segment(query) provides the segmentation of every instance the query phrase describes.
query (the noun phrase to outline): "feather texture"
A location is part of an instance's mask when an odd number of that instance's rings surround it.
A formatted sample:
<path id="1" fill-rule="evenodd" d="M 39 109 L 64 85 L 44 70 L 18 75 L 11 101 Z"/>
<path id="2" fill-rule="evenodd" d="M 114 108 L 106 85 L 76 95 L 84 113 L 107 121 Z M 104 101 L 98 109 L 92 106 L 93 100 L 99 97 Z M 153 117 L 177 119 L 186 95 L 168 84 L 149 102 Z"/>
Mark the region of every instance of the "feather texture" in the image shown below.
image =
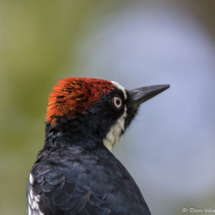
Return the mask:
<path id="1" fill-rule="evenodd" d="M 90 154 L 78 147 L 67 147 L 69 148 L 60 149 L 49 153 L 49 156 L 42 152 L 39 160 L 34 166 L 30 174 L 27 195 L 31 197 L 28 201 L 28 215 L 61 215 L 101 215 L 106 214 L 115 215 L 125 214 L 140 215 L 149 215 L 150 213 L 146 204 L 136 184 L 130 175 L 120 162 L 104 147 L 93 150 Z"/>

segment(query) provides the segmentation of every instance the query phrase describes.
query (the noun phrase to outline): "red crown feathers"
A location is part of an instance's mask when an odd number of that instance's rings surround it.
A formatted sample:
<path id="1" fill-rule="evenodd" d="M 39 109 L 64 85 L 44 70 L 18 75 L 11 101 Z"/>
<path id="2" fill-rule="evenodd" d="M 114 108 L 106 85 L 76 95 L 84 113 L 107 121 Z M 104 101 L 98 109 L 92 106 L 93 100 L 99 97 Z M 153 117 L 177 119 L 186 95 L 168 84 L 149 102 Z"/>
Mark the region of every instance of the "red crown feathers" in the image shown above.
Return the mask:
<path id="1" fill-rule="evenodd" d="M 106 94 L 115 89 L 115 86 L 110 82 L 105 80 L 89 78 L 77 78 L 71 77 L 73 78 L 67 78 L 60 80 L 58 84 L 55 85 L 52 92 L 50 93 L 48 106 L 47 109 L 47 113 L 46 122 L 53 124 L 55 123 L 56 119 L 55 117 L 60 116 L 65 116 L 69 118 L 76 118 L 78 115 L 87 113 L 87 108 L 95 103 L 95 102 L 100 100 L 101 96 Z"/>

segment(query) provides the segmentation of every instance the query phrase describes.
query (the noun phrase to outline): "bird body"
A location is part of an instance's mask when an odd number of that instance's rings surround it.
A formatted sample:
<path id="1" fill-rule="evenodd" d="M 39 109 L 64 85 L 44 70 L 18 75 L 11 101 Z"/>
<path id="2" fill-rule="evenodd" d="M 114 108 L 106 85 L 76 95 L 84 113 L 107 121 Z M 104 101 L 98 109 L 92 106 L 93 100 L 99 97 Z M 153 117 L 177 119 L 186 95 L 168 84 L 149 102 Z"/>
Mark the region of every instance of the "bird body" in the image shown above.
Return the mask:
<path id="1" fill-rule="evenodd" d="M 133 179 L 126 169 L 111 152 L 112 147 L 118 142 L 120 137 L 135 116 L 138 108 L 141 103 L 168 88 L 167 85 L 152 88 L 141 88 L 131 91 L 125 90 L 122 86 L 115 82 L 111 82 L 103 80 L 87 78 L 68 78 L 63 80 L 55 86 L 49 98 L 49 104 L 47 109 L 46 128 L 46 137 L 44 147 L 40 152 L 34 165 L 30 173 L 27 189 L 27 215 L 138 215 L 151 215 L 148 207 L 138 187 Z"/>

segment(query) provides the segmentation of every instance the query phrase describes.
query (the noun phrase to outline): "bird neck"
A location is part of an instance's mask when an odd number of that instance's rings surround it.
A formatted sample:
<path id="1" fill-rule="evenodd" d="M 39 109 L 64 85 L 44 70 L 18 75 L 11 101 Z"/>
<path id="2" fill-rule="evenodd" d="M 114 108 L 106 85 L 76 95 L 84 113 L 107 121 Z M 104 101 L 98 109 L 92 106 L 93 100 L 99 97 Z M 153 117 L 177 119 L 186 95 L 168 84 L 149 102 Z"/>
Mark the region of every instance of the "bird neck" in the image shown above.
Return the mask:
<path id="1" fill-rule="evenodd" d="M 55 124 L 53 127 L 50 123 L 46 123 L 45 134 L 45 141 L 44 148 L 57 148 L 69 146 L 81 146 L 85 148 L 92 148 L 100 146 L 98 145 L 103 145 L 103 138 L 100 134 L 93 132 L 92 131 L 89 126 L 82 123 L 81 124 L 74 121 L 69 122 L 71 123 L 61 123 Z"/>

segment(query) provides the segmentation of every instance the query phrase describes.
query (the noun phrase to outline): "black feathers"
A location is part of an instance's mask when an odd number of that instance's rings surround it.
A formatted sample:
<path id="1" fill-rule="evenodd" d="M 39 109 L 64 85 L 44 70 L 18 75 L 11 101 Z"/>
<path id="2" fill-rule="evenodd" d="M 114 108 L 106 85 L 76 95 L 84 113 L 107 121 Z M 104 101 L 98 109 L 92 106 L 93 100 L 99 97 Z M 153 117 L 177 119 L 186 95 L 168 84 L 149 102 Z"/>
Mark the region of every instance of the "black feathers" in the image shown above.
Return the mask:
<path id="1" fill-rule="evenodd" d="M 140 104 L 149 93 L 149 88 L 142 88 L 131 91 L 125 91 L 124 88 L 117 83 L 93 79 L 79 79 L 71 78 L 61 82 L 50 95 L 48 110 L 49 114 L 47 118 L 45 140 L 44 148 L 40 152 L 34 165 L 30 173 L 27 191 L 27 215 L 150 215 L 150 212 L 137 185 L 126 169 L 114 156 L 109 150 L 117 143 L 120 137 L 136 115 Z M 91 82 L 99 83 L 100 88 L 91 89 L 94 85 L 90 86 L 91 91 L 87 91 L 86 83 Z M 78 93 L 72 93 L 76 86 L 72 85 L 78 85 Z M 103 82 L 111 90 L 103 89 Z M 102 88 L 105 93 L 100 94 L 97 90 Z M 71 88 L 65 88 L 66 82 Z M 86 82 L 83 86 L 81 85 L 84 81 Z M 74 82 L 69 83 L 69 79 Z M 92 90 L 93 95 L 89 94 Z M 113 99 L 118 99 L 118 102 Z M 144 90 L 147 89 L 146 94 Z"/>
<path id="2" fill-rule="evenodd" d="M 45 152 L 41 152 L 40 157 L 40 162 L 36 163 L 31 172 L 33 179 L 33 183 L 29 185 L 28 190 L 32 190 L 34 196 L 38 196 L 40 200 L 38 204 L 40 211 L 45 215 L 81 215 L 130 214 L 136 215 L 143 214 L 149 215 L 150 213 L 146 204 L 136 184 L 127 171 L 117 159 L 104 147 L 100 147 L 90 153 L 82 148 L 80 147 L 67 147 L 51 151 L 47 157 Z"/>

